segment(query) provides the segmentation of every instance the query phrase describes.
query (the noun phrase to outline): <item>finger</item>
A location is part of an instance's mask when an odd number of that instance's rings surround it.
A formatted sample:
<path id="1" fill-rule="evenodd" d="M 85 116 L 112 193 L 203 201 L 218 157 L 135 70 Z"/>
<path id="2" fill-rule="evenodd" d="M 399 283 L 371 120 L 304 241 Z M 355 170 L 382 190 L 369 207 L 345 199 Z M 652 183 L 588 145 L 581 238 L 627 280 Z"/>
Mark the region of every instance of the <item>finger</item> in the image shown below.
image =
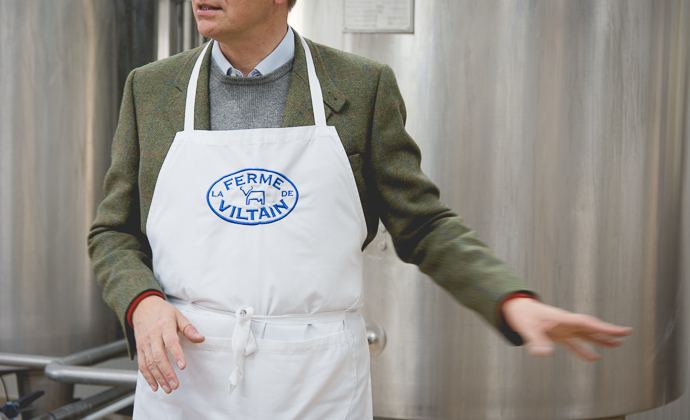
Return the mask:
<path id="1" fill-rule="evenodd" d="M 179 338 L 176 331 L 168 330 L 163 333 L 163 340 L 165 347 L 170 354 L 177 365 L 181 369 L 183 369 L 185 365 L 185 358 L 179 342 Z M 166 356 L 166 364 L 161 370 L 173 390 L 179 386 L 179 382 L 172 366 L 170 363 L 168 358 Z M 169 371 L 167 367 L 167 366 L 169 366 Z"/>
<path id="2" fill-rule="evenodd" d="M 603 333 L 618 337 L 625 337 L 631 335 L 634 331 L 635 330 L 631 327 L 626 327 L 610 324 L 608 325 L 613 325 L 611 328 L 606 330 L 607 331 L 602 331 Z"/>
<path id="3" fill-rule="evenodd" d="M 169 390 L 169 388 L 154 359 L 152 350 L 149 342 L 148 345 L 144 347 L 144 353 L 145 355 L 144 362 L 146 370 L 153 376 L 153 380 L 156 385 L 154 391 L 158 390 L 158 384 L 162 387 L 165 392 L 167 387 Z"/>
<path id="4" fill-rule="evenodd" d="M 146 361 L 146 357 L 143 350 L 137 349 L 137 358 L 139 371 L 143 374 L 142 375 L 149 385 L 154 392 L 158 390 L 158 384 L 149 370 Z"/>
<path id="5" fill-rule="evenodd" d="M 602 321 L 595 317 L 584 315 L 575 314 L 570 316 L 563 320 L 569 326 L 578 328 L 589 334 L 604 334 L 616 337 L 624 337 L 629 335 L 633 332 L 633 328 L 620 326 Z"/>
<path id="6" fill-rule="evenodd" d="M 176 333 L 174 334 L 167 333 L 163 338 L 166 348 L 172 357 L 180 371 L 186 367 L 186 359 L 183 351 L 180 345 L 179 337 Z"/>
<path id="7" fill-rule="evenodd" d="M 155 342 L 151 343 L 151 350 L 146 352 L 147 360 L 146 364 L 156 380 L 167 394 L 171 392 L 170 385 L 166 378 L 166 374 L 170 374 L 167 372 L 172 370 L 163 343 L 162 338 L 159 337 Z"/>
<path id="8" fill-rule="evenodd" d="M 198 331 L 194 326 L 190 324 L 185 330 L 185 337 L 190 341 L 196 343 L 204 342 L 205 338 L 202 334 L 201 335 Z"/>
<path id="9" fill-rule="evenodd" d="M 182 333 L 188 340 L 194 343 L 199 343 L 204 341 L 205 337 L 201 334 L 198 331 L 188 320 L 187 318 L 178 311 L 176 311 L 176 318 L 178 331 Z"/>
<path id="10" fill-rule="evenodd" d="M 567 340 L 561 343 L 565 348 L 571 351 L 581 358 L 585 360 L 590 362 L 598 360 L 601 356 L 587 347 L 579 343 L 575 340 Z"/>
<path id="11" fill-rule="evenodd" d="M 607 335 L 597 334 L 579 334 L 578 337 L 580 339 L 596 345 L 609 348 L 613 348 L 621 346 L 624 342 L 623 338 L 612 337 Z"/>
<path id="12" fill-rule="evenodd" d="M 532 328 L 519 332 L 525 343 L 530 354 L 530 355 L 540 357 L 550 356 L 553 352 L 554 348 L 553 342 L 540 330 L 536 328 Z"/>

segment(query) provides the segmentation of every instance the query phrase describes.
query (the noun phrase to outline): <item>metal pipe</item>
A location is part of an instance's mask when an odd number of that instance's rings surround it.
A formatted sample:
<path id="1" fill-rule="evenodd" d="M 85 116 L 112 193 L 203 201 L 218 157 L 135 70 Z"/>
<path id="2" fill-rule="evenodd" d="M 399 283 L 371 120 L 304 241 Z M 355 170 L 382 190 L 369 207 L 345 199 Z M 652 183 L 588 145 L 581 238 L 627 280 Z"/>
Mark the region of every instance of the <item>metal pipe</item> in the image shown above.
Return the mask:
<path id="1" fill-rule="evenodd" d="M 116 388 L 112 388 L 105 391 L 82 400 L 59 408 L 34 418 L 34 420 L 67 420 L 78 419 L 112 402 L 132 394 L 131 389 Z"/>
<path id="2" fill-rule="evenodd" d="M 133 404 L 134 400 L 134 394 L 133 394 L 125 398 L 107 406 L 95 412 L 90 414 L 86 417 L 83 418 L 83 420 L 98 420 L 105 416 L 116 412 L 128 406 Z"/>
<path id="3" fill-rule="evenodd" d="M 158 11 L 157 24 L 158 28 L 157 49 L 157 60 L 171 56 L 170 39 L 170 24 L 171 0 L 158 0 Z"/>
<path id="4" fill-rule="evenodd" d="M 6 353 L 0 353 L 0 364 L 4 364 L 16 366 L 24 366 L 39 370 L 43 369 L 46 377 L 52 380 L 60 382 L 113 386 L 132 388 L 136 386 L 137 376 L 136 371 L 129 370 L 85 367 L 87 365 L 92 365 L 123 355 L 127 353 L 127 342 L 123 339 L 108 344 L 79 352 L 62 358 Z"/>
<path id="5" fill-rule="evenodd" d="M 41 370 L 55 359 L 54 357 L 29 355 L 10 353 L 0 353 L 0 364 L 25 367 L 32 369 Z"/>
<path id="6" fill-rule="evenodd" d="M 45 366 L 45 376 L 59 382 L 77 383 L 97 385 L 104 385 L 126 387 L 135 387 L 137 378 L 136 371 L 116 369 L 85 367 L 83 365 L 92 365 L 127 353 L 127 342 L 123 339 L 118 341 L 70 355 L 63 358 L 57 359 Z"/>
<path id="7" fill-rule="evenodd" d="M 75 383 L 97 385 L 114 386 L 132 388 L 136 387 L 137 377 L 137 372 L 129 370 L 100 368 L 65 365 L 56 363 L 52 363 L 45 367 L 45 375 L 50 379 L 60 382 Z"/>
<path id="8" fill-rule="evenodd" d="M 122 339 L 105 345 L 89 349 L 58 359 L 53 362 L 66 365 L 92 365 L 120 356 L 127 354 L 127 347 L 126 340 Z"/>

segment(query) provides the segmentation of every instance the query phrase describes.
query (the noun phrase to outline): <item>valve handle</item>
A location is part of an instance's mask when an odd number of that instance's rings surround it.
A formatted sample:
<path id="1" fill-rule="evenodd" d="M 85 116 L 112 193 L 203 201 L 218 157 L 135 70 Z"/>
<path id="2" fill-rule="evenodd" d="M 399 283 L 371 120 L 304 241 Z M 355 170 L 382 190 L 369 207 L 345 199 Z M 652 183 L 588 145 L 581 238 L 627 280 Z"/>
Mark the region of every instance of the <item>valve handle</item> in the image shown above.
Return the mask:
<path id="1" fill-rule="evenodd" d="M 372 322 L 366 322 L 366 335 L 369 346 L 370 355 L 373 357 L 379 355 L 384 349 L 386 345 L 387 341 L 386 335 L 384 330 L 379 324 Z"/>
<path id="2" fill-rule="evenodd" d="M 44 390 L 38 390 L 12 401 L 5 403 L 0 412 L 11 419 L 15 417 L 23 411 L 27 410 L 32 403 L 45 394 Z"/>

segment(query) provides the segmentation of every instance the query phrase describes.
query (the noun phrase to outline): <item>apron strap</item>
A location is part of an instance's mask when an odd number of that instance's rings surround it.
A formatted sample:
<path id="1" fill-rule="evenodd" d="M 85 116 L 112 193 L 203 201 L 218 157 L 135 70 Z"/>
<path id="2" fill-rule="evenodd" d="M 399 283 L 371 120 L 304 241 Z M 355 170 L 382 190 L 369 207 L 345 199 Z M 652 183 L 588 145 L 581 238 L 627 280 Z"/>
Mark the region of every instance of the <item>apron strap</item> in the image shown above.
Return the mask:
<path id="1" fill-rule="evenodd" d="M 203 61 L 206 51 L 213 41 L 209 41 L 203 49 L 196 62 L 189 81 L 187 90 L 185 112 L 184 131 L 194 131 L 194 108 L 196 96 L 198 78 L 202 61 Z"/>
<path id="2" fill-rule="evenodd" d="M 302 36 L 299 35 L 305 54 L 307 62 L 308 77 L 311 95 L 312 104 L 314 113 L 315 126 L 326 126 L 326 120 L 321 87 L 315 71 L 315 68 L 311 52 L 308 45 Z"/>
<path id="3" fill-rule="evenodd" d="M 316 73 L 314 64 L 310 49 L 303 37 L 299 35 L 305 53 L 307 64 L 308 78 L 314 114 L 315 126 L 326 126 L 326 122 L 325 111 L 321 87 Z M 213 40 L 207 43 L 198 58 L 194 66 L 188 85 L 187 90 L 185 110 L 184 131 L 194 131 L 194 114 L 197 84 L 201 66 L 207 50 Z"/>
<path id="4" fill-rule="evenodd" d="M 232 338 L 232 349 L 234 357 L 235 366 L 229 378 L 228 391 L 230 395 L 236 388 L 241 380 L 244 376 L 244 366 L 246 357 L 257 351 L 257 347 L 254 335 L 251 330 L 250 326 L 254 311 L 252 307 L 241 307 L 236 312 L 236 326 Z"/>

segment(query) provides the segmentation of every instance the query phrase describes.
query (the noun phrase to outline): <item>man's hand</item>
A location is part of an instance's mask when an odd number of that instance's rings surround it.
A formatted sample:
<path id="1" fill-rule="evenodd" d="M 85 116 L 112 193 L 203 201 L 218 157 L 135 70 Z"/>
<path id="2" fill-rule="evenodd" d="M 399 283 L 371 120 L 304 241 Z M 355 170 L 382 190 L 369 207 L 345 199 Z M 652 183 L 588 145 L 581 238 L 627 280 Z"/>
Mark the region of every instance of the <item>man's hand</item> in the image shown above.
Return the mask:
<path id="1" fill-rule="evenodd" d="M 585 342 L 605 347 L 617 347 L 623 344 L 622 337 L 632 334 L 632 328 L 619 326 L 604 322 L 592 316 L 572 313 L 555 307 L 544 304 L 534 299 L 526 298 L 517 298 L 506 301 L 502 308 L 504 317 L 509 326 L 522 337 L 531 355 L 536 356 L 549 356 L 553 351 L 553 342 L 558 343 L 588 362 L 597 360 L 601 357 L 584 344 Z"/>
<path id="2" fill-rule="evenodd" d="M 178 332 L 182 332 L 188 340 L 195 343 L 200 343 L 205 339 L 174 306 L 157 296 L 150 296 L 145 298 L 136 306 L 132 315 L 132 323 L 135 335 L 139 369 L 153 391 L 157 390 L 159 383 L 167 394 L 179 386 L 179 382 L 172 366 L 169 361 L 167 353 L 171 354 L 180 370 L 184 369 L 187 363 L 179 342 Z"/>

